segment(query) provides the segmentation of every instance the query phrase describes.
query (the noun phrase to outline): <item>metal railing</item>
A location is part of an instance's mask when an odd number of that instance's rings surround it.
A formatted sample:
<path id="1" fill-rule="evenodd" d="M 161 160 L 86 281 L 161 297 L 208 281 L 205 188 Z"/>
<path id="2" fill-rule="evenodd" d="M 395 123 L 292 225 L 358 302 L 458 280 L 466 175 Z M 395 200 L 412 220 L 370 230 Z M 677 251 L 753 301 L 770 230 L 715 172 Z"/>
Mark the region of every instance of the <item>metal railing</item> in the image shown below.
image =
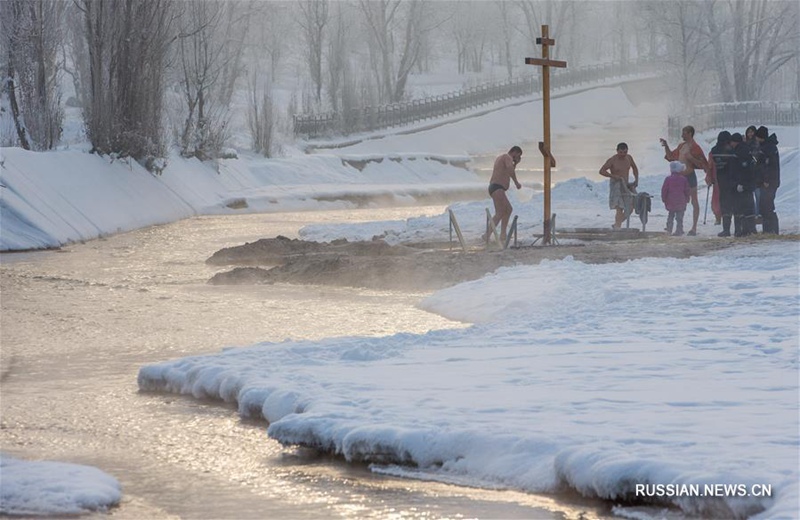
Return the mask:
<path id="1" fill-rule="evenodd" d="M 795 126 L 800 125 L 800 101 L 773 102 L 769 101 L 750 101 L 747 102 L 721 103 L 695 106 L 690 115 L 672 116 L 668 117 L 668 133 L 671 139 L 680 139 L 681 129 L 687 125 L 694 126 L 696 133 L 714 129 L 723 129 L 744 134 L 745 129 L 750 125 L 761 126 Z"/>
<path id="2" fill-rule="evenodd" d="M 294 116 L 294 133 L 296 137 L 313 138 L 336 135 L 346 135 L 396 127 L 449 116 L 467 110 L 478 108 L 489 104 L 514 98 L 530 96 L 541 91 L 538 73 L 507 80 L 492 82 L 445 94 L 386 105 L 361 107 L 345 111 L 316 114 L 302 114 Z M 638 60 L 625 63 L 617 62 L 591 65 L 572 69 L 557 69 L 551 72 L 551 88 L 560 89 L 573 87 L 614 78 L 658 74 L 664 72 L 663 62 L 652 58 L 643 58 Z"/>

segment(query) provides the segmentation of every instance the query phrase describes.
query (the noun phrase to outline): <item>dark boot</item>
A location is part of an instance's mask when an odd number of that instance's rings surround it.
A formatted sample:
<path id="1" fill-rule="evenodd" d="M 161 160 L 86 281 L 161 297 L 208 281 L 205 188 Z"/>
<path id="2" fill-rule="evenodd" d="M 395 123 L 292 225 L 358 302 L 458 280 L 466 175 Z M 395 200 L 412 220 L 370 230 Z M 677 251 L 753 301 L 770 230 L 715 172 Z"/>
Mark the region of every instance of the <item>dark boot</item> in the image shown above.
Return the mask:
<path id="1" fill-rule="evenodd" d="M 736 215 L 733 217 L 734 225 L 734 237 L 740 237 L 745 236 L 743 217 L 740 215 Z"/>
<path id="2" fill-rule="evenodd" d="M 767 214 L 763 215 L 763 233 L 774 234 L 779 234 L 779 224 L 777 214 L 774 212 L 772 212 Z"/>
<path id="3" fill-rule="evenodd" d="M 730 237 L 731 235 L 730 228 L 731 230 L 731 225 L 732 215 L 723 215 L 722 220 L 723 231 L 718 234 L 719 237 Z"/>
<path id="4" fill-rule="evenodd" d="M 745 219 L 745 225 L 746 233 L 749 235 L 753 234 L 757 234 L 756 221 L 756 215 L 748 215 Z"/>

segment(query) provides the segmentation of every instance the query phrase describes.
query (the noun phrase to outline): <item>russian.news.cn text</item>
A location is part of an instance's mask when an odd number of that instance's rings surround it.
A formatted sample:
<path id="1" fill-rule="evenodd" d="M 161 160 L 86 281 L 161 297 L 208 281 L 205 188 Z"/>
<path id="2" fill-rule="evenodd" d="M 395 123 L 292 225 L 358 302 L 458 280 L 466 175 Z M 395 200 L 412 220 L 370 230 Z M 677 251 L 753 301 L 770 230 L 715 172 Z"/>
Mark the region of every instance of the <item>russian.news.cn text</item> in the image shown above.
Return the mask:
<path id="1" fill-rule="evenodd" d="M 635 493 L 636 497 L 718 497 L 722 498 L 729 497 L 772 497 L 772 485 L 768 484 L 635 484 Z"/>

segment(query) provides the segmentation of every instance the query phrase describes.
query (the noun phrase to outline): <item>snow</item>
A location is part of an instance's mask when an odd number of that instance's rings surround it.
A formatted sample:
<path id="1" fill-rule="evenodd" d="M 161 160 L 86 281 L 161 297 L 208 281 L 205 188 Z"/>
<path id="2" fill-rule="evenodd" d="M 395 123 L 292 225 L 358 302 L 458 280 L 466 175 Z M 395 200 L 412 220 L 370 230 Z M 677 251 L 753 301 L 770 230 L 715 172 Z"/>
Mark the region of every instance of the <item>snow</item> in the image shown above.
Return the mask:
<path id="1" fill-rule="evenodd" d="M 47 461 L 25 461 L 0 454 L 0 514 L 17 516 L 48 515 L 78 515 L 93 511 L 104 511 L 120 502 L 121 498 L 121 489 L 117 480 L 96 468 L 82 465 Z"/>
<path id="2" fill-rule="evenodd" d="M 567 486 L 585 495 L 616 500 L 633 497 L 633 483 L 770 484 L 777 495 L 773 500 L 753 497 L 719 499 L 680 497 L 670 501 L 687 513 L 743 517 L 767 508 L 769 517 L 793 516 L 798 497 L 798 397 L 797 364 L 798 268 L 800 252 L 795 243 L 753 245 L 700 258 L 635 260 L 622 264 L 589 265 L 569 259 L 545 262 L 535 267 L 504 268 L 482 279 L 437 292 L 421 302 L 421 307 L 450 318 L 475 323 L 471 328 L 373 338 L 334 338 L 318 342 L 266 343 L 146 366 L 139 371 L 139 387 L 237 402 L 241 415 L 267 418 L 270 436 L 284 443 L 309 445 L 336 453 L 350 460 L 371 460 L 374 471 L 407 476 L 419 475 L 471 485 L 507 487 L 549 493 Z"/>
<path id="3" fill-rule="evenodd" d="M 429 154 L 398 154 L 382 157 L 367 154 L 340 156 L 327 155 L 269 160 L 259 157 L 219 160 L 218 167 L 172 154 L 167 168 L 161 176 L 151 174 L 134 162 L 115 161 L 74 150 L 39 153 L 5 147 L 2 152 L 2 197 L 0 201 L 0 251 L 48 248 L 152 225 L 167 223 L 200 214 L 224 214 L 346 208 L 356 205 L 345 198 L 360 195 L 388 197 L 398 203 L 412 202 L 415 195 L 445 192 L 455 189 L 476 189 L 480 183 L 476 175 L 462 166 L 470 157 Z M 366 163 L 361 171 L 352 164 Z"/>
<path id="4" fill-rule="evenodd" d="M 140 368 L 138 386 L 237 402 L 241 414 L 269 420 L 268 434 L 286 444 L 304 444 L 335 452 L 350 460 L 369 460 L 374 472 L 478 486 L 554 493 L 568 489 L 620 503 L 614 514 L 648 519 L 666 505 L 687 513 L 732 517 L 794 518 L 798 510 L 798 435 L 798 242 L 786 239 L 741 246 L 697 258 L 635 260 L 624 264 L 588 265 L 569 258 L 532 267 L 503 268 L 479 280 L 434 293 L 419 304 L 423 309 L 472 324 L 469 328 L 375 338 L 349 337 L 223 349 L 219 354 L 165 361 Z M 208 163 L 171 156 L 162 175 L 154 176 L 135 164 L 92 155 L 75 148 L 40 154 L 6 148 L 1 150 L 0 251 L 52 247 L 197 215 L 351 207 L 359 196 L 389 196 L 402 203 L 432 192 L 485 188 L 485 181 L 460 165 L 468 154 L 491 151 L 536 136 L 536 103 L 449 123 L 425 132 L 369 140 L 332 152 L 270 160 L 238 151 L 238 158 Z M 119 485 L 93 471 L 70 474 L 68 490 L 61 470 L 2 457 L 3 509 L 28 504 L 55 480 L 59 504 L 49 511 L 72 515 L 74 507 L 106 507 L 119 501 Z M 606 227 L 614 216 L 607 206 L 607 181 L 598 178 L 563 181 L 552 190 L 559 227 Z M 310 226 L 301 231 L 306 239 L 362 238 L 384 235 L 389 242 L 447 238 L 448 221 L 445 213 L 435 217 L 342 226 Z M 553 101 L 559 126 L 600 131 L 610 121 L 636 112 L 618 88 L 606 88 Z M 781 139 L 782 183 L 776 200 L 783 233 L 800 231 L 798 172 L 799 127 L 771 128 Z M 773 486 L 773 497 L 658 497 L 630 504 L 635 484 L 763 484 Z M 541 229 L 542 194 L 510 190 L 522 236 Z M 656 195 L 668 171 L 655 138 L 652 147 L 636 151 L 641 171 L 664 172 L 641 177 L 639 189 Z M 486 200 L 451 205 L 466 235 L 477 238 L 483 229 Z M 656 198 L 647 230 L 661 230 L 667 213 Z M 696 136 L 707 152 L 715 132 Z M 700 235 L 709 236 L 720 228 L 700 225 Z"/>
<path id="5" fill-rule="evenodd" d="M 417 152 L 429 152 L 453 154 L 479 153 L 498 149 L 507 150 L 511 144 L 531 140 L 536 136 L 541 136 L 542 104 L 538 99 L 523 104 L 506 107 L 478 117 L 465 117 L 453 123 L 447 123 L 423 132 L 393 135 L 389 138 L 370 139 L 344 148 L 350 153 L 382 153 L 388 150 L 413 150 Z M 619 86 L 591 90 L 574 95 L 553 97 L 551 101 L 551 112 L 558 115 L 551 123 L 552 132 L 564 131 L 578 125 L 599 128 L 610 120 L 622 118 L 633 114 L 635 109 Z"/>

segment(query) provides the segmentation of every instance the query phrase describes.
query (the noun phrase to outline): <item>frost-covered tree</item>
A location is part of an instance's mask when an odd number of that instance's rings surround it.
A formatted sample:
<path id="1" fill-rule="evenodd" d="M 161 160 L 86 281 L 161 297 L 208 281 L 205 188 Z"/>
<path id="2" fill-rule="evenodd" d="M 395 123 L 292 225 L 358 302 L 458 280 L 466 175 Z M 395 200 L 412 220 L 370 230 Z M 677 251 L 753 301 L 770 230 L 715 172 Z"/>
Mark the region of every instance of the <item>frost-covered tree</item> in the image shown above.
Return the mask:
<path id="1" fill-rule="evenodd" d="M 218 156 L 226 141 L 230 118 L 229 107 L 231 95 L 225 92 L 233 82 L 226 74 L 237 74 L 240 69 L 230 64 L 241 60 L 243 48 L 239 41 L 229 39 L 229 21 L 239 17 L 241 23 L 245 23 L 246 16 L 232 17 L 231 12 L 244 8 L 240 15 L 245 13 L 248 5 L 240 2 L 219 2 L 215 0 L 196 0 L 186 4 L 180 16 L 180 28 L 177 41 L 177 64 L 180 70 L 179 81 L 185 104 L 185 109 L 180 137 L 181 153 L 185 156 L 194 156 L 204 160 Z"/>
<path id="2" fill-rule="evenodd" d="M 60 90 L 57 82 L 59 71 L 58 51 L 63 39 L 62 27 L 64 4 L 57 0 L 7 0 L 0 4 L 0 18 L 2 30 L 2 49 L 6 62 L 6 78 L 4 84 L 4 94 L 8 96 L 19 145 L 25 149 L 44 150 L 53 148 L 59 141 L 63 119 Z"/>
<path id="3" fill-rule="evenodd" d="M 156 157 L 163 156 L 166 151 L 162 125 L 162 112 L 165 84 L 165 71 L 170 46 L 174 38 L 176 11 L 173 0 L 73 0 L 82 14 L 89 61 L 88 101 L 84 107 L 88 135 L 95 152 L 129 156 L 147 165 Z"/>

